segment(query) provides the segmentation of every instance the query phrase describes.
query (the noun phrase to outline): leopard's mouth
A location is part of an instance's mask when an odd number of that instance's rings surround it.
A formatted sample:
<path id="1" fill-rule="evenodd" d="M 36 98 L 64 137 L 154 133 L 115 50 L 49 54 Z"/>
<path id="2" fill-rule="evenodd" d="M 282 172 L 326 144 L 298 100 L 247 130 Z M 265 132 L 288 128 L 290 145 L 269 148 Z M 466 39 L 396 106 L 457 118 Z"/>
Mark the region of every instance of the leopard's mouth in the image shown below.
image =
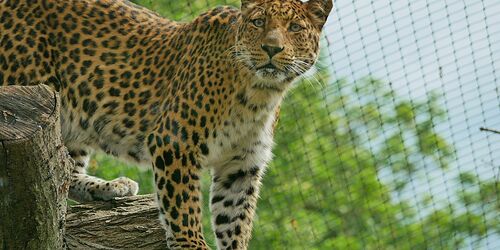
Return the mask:
<path id="1" fill-rule="evenodd" d="M 272 62 L 269 62 L 261 66 L 255 68 L 256 75 L 260 78 L 267 81 L 278 82 L 280 82 L 284 81 L 287 77 L 287 72 L 277 66 Z"/>
<path id="2" fill-rule="evenodd" d="M 270 62 L 271 63 L 268 63 L 264 65 L 257 68 L 257 70 L 265 69 L 274 70 L 278 70 L 278 69 L 274 64 Z"/>
<path id="3" fill-rule="evenodd" d="M 285 71 L 279 68 L 274 64 L 271 62 L 268 63 L 262 66 L 256 68 L 256 71 L 266 75 L 271 76 L 279 74 L 285 73 Z"/>

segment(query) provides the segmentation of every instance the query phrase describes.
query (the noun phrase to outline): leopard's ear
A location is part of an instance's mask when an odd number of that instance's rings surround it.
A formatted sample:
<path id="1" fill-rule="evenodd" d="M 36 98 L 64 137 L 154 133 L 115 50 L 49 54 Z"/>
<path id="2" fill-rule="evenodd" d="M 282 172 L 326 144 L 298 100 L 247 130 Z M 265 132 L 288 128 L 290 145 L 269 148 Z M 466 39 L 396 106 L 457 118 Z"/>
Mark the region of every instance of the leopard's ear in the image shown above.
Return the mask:
<path id="1" fill-rule="evenodd" d="M 241 9 L 243 9 L 247 7 L 250 2 L 253 2 L 250 0 L 241 0 Z"/>
<path id="2" fill-rule="evenodd" d="M 331 0 L 309 0 L 307 3 L 307 8 L 309 12 L 309 14 L 313 23 L 318 29 L 322 29 L 322 28 L 326 21 L 333 7 L 333 1 Z"/>
<path id="3" fill-rule="evenodd" d="M 244 10 L 248 8 L 253 5 L 257 4 L 257 0 L 241 0 L 241 10 Z"/>

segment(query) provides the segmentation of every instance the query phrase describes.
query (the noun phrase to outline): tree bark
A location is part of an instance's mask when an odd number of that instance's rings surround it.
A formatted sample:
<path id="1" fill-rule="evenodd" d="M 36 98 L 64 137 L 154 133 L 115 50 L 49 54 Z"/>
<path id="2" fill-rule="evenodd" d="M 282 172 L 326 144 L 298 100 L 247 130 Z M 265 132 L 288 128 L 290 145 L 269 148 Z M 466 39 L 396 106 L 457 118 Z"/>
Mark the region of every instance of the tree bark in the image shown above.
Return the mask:
<path id="1" fill-rule="evenodd" d="M 108 202 L 96 202 L 71 206 L 66 219 L 66 238 L 67 246 L 71 249 L 167 249 L 167 245 L 165 232 L 159 221 L 157 206 L 153 195 L 144 195 L 140 196 L 117 198 Z"/>
<path id="2" fill-rule="evenodd" d="M 0 249 L 59 249 L 63 248 L 64 221 L 66 209 L 66 201 L 69 184 L 69 172 L 70 166 L 68 154 L 61 140 L 59 114 L 59 96 L 45 85 L 26 87 L 13 86 L 1 88 L 0 93 L 0 237 Z"/>
<path id="3" fill-rule="evenodd" d="M 59 112 L 59 96 L 45 85 L 27 87 L 19 86 L 0 87 L 0 249 L 157 249 L 167 249 L 164 230 L 159 221 L 156 203 L 153 195 L 118 198 L 108 202 L 96 202 L 71 206 L 66 215 L 67 194 L 70 182 L 70 170 L 73 164 L 61 139 Z"/>

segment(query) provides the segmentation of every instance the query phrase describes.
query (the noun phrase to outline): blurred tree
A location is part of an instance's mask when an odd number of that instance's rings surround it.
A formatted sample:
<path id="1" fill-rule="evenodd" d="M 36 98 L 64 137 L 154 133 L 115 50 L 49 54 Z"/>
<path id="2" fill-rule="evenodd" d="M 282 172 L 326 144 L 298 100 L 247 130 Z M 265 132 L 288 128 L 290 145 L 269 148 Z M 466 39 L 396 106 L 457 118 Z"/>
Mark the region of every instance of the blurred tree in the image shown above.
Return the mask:
<path id="1" fill-rule="evenodd" d="M 342 79 L 321 89 L 312 88 L 306 84 L 300 84 L 287 99 L 282 108 L 282 114 L 276 137 L 275 158 L 266 178 L 258 212 L 259 218 L 252 246 L 256 249 L 265 249 L 268 245 L 275 249 L 424 249 L 435 248 L 454 249 L 463 245 L 469 237 L 484 237 L 488 227 L 481 212 L 461 211 L 463 204 L 432 204 L 437 209 L 427 206 L 429 211 L 416 211 L 416 206 L 410 201 L 398 199 L 400 193 L 417 192 L 406 187 L 415 175 L 426 167 L 432 166 L 445 169 L 453 159 L 452 148 L 442 137 L 433 131 L 433 124 L 445 118 L 445 114 L 439 107 L 437 95 L 431 94 L 429 99 L 424 101 L 406 100 L 399 97 L 382 82 L 369 78 L 350 84 Z M 316 78 L 324 84 L 329 83 L 327 71 L 320 71 Z M 498 187 L 489 189 L 491 196 Z M 415 194 L 415 199 L 425 198 Z"/>
<path id="2" fill-rule="evenodd" d="M 250 245 L 253 249 L 456 249 L 471 241 L 480 242 L 487 234 L 500 233 L 500 205 L 499 201 L 500 187 L 498 180 L 480 180 L 473 174 L 461 173 L 457 179 L 463 188 L 456 193 L 459 200 L 453 203 L 440 203 L 429 197 L 413 194 L 413 199 L 403 198 L 419 190 L 407 186 L 423 172 L 432 170 L 445 172 L 454 159 L 452 146 L 441 136 L 434 131 L 434 125 L 445 119 L 446 113 L 440 107 L 438 95 L 432 92 L 426 100 L 414 100 L 404 99 L 391 90 L 390 85 L 376 79 L 368 78 L 352 83 L 342 80 L 332 81 L 327 67 L 320 67 L 316 75 L 302 80 L 310 84 L 299 84 L 289 95 L 283 104 L 280 121 L 276 133 L 275 159 L 269 168 L 259 204 L 253 239 Z M 142 5 L 174 20 L 189 20 L 208 8 L 223 4 L 237 5 L 239 1 L 201 0 L 196 1 L 136 0 L 135 3 Z M 109 179 L 124 175 L 140 181 L 141 193 L 153 192 L 151 171 L 128 167 L 106 156 L 98 155 L 93 161 L 91 173 Z M 209 242 L 214 246 L 209 217 L 205 216 L 205 231 Z M 206 175 L 203 179 L 204 191 L 210 184 L 210 179 Z M 204 213 L 209 214 L 206 203 Z"/>

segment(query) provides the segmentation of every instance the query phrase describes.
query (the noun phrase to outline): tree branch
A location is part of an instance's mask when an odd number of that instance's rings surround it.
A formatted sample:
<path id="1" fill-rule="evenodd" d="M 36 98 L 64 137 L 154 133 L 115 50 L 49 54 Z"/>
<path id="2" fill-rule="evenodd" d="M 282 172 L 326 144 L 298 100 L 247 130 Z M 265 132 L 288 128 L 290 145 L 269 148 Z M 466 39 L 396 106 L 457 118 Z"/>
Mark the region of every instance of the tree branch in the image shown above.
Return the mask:
<path id="1" fill-rule="evenodd" d="M 485 131 L 497 134 L 500 134 L 500 131 L 492 129 L 482 127 L 481 126 L 480 131 Z"/>

